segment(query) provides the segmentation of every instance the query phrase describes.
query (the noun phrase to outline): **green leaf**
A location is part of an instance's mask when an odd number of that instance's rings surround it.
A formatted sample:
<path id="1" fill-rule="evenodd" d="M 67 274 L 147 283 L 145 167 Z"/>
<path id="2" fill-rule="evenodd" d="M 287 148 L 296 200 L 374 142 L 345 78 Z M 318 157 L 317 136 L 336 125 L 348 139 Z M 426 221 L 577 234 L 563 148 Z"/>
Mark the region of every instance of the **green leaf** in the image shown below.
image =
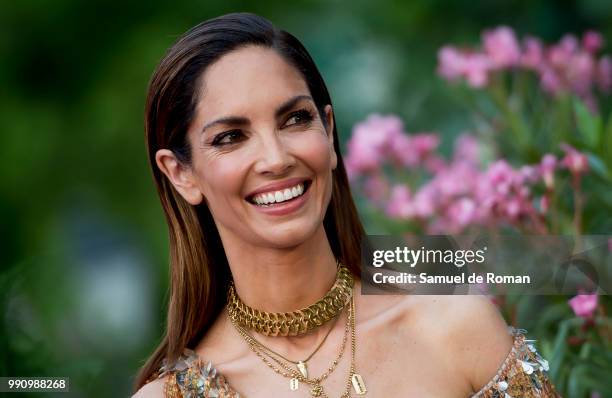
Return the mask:
<path id="1" fill-rule="evenodd" d="M 607 163 L 608 167 L 612 168 L 612 113 L 611 111 L 609 117 L 608 115 L 607 125 L 604 133 L 601 147 L 601 151 L 603 158 Z"/>
<path id="2" fill-rule="evenodd" d="M 601 177 L 607 180 L 612 180 L 608 167 L 602 159 L 596 155 L 592 153 L 588 152 L 587 155 L 589 163 L 591 170 Z"/>
<path id="3" fill-rule="evenodd" d="M 574 100 L 574 112 L 578 130 L 584 143 L 591 148 L 596 148 L 599 142 L 599 138 L 601 134 L 602 124 L 601 116 L 597 114 L 593 114 L 580 99 L 576 98 Z"/>

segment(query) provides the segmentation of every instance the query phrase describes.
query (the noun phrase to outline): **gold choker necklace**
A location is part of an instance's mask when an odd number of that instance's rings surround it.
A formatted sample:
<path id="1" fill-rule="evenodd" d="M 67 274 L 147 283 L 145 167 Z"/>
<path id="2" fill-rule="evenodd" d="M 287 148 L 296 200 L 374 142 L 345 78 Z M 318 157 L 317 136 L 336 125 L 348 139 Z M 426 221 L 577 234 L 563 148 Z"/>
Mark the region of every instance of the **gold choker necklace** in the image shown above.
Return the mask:
<path id="1" fill-rule="evenodd" d="M 354 284 L 354 279 L 350 271 L 344 265 L 337 263 L 338 268 L 335 283 L 327 294 L 317 302 L 305 308 L 296 311 L 283 313 L 271 313 L 262 311 L 249 307 L 238 297 L 233 282 L 231 282 L 228 291 L 228 299 L 227 310 L 231 319 L 239 325 L 247 329 L 269 336 L 294 336 L 306 333 L 334 318 L 338 315 L 350 300 Z"/>

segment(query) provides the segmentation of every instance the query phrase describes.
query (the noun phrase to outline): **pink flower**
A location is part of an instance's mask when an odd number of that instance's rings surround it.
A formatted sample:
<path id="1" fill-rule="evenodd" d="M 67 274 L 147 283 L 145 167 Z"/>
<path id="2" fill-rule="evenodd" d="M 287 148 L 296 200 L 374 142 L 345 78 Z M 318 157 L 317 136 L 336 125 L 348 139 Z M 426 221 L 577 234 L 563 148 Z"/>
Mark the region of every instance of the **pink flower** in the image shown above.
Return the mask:
<path id="1" fill-rule="evenodd" d="M 493 30 L 488 30 L 483 33 L 482 39 L 484 49 L 492 64 L 493 68 L 500 69 L 517 65 L 520 59 L 521 54 L 519 45 L 514 32 L 512 29 L 506 26 L 501 26 Z"/>
<path id="2" fill-rule="evenodd" d="M 506 161 L 502 159 L 494 162 L 489 168 L 487 172 L 488 180 L 493 186 L 496 191 L 502 194 L 507 194 L 510 190 L 512 184 L 514 180 L 514 171 L 511 167 Z"/>
<path id="3" fill-rule="evenodd" d="M 480 88 L 485 87 L 488 83 L 488 72 L 491 67 L 491 63 L 489 58 L 483 54 L 474 53 L 466 56 L 464 67 L 465 67 L 464 71 L 465 77 L 469 85 L 474 88 Z"/>
<path id="4" fill-rule="evenodd" d="M 538 70 L 540 67 L 544 57 L 542 44 L 540 40 L 536 38 L 532 37 L 528 37 L 524 39 L 524 46 L 525 50 L 521 57 L 521 65 L 526 68 L 536 70 Z"/>
<path id="5" fill-rule="evenodd" d="M 389 182 L 382 173 L 377 173 L 367 177 L 364 184 L 364 192 L 367 198 L 375 204 L 380 205 L 384 202 L 389 190 Z"/>
<path id="6" fill-rule="evenodd" d="M 579 294 L 568 301 L 568 303 L 574 312 L 577 316 L 585 318 L 589 318 L 593 316 L 596 310 L 598 302 L 598 298 L 597 294 Z"/>
<path id="7" fill-rule="evenodd" d="M 459 232 L 474 221 L 474 217 L 476 216 L 476 204 L 471 198 L 464 197 L 454 202 L 447 208 L 447 217 L 451 224 L 453 232 Z"/>
<path id="8" fill-rule="evenodd" d="M 397 116 L 383 116 L 374 114 L 370 116 L 363 122 L 356 125 L 353 130 L 352 135 L 347 144 L 347 155 L 346 162 L 349 175 L 352 179 L 363 173 L 374 171 L 379 167 L 385 158 L 389 143 L 394 136 L 403 134 L 403 123 Z"/>
<path id="9" fill-rule="evenodd" d="M 557 45 L 554 45 L 549 48 L 548 57 L 551 64 L 556 67 L 562 68 L 568 63 L 570 58 L 578 49 L 578 41 L 575 36 L 568 34 L 563 37 Z"/>
<path id="10" fill-rule="evenodd" d="M 462 77 L 465 69 L 464 64 L 464 56 L 459 50 L 454 47 L 448 46 L 443 46 L 438 52 L 438 73 L 445 78 L 452 81 Z"/>
<path id="11" fill-rule="evenodd" d="M 604 41 L 602 35 L 598 32 L 590 30 L 585 32 L 582 38 L 582 44 L 585 50 L 592 54 L 596 53 L 603 47 Z"/>
<path id="12" fill-rule="evenodd" d="M 410 189 L 405 185 L 394 185 L 391 191 L 390 199 L 385 210 L 386 214 L 391 217 L 396 218 L 411 218 L 414 213 L 411 203 L 411 196 Z"/>
<path id="13" fill-rule="evenodd" d="M 566 153 L 565 157 L 562 159 L 561 164 L 565 166 L 572 174 L 578 175 L 586 173 L 589 169 L 588 157 L 571 146 L 564 143 L 560 145 L 562 149 Z"/>
<path id="14" fill-rule="evenodd" d="M 539 172 L 543 179 L 545 186 L 550 190 L 554 185 L 554 172 L 557 166 L 557 160 L 555 156 L 551 154 L 547 154 L 543 156 L 539 166 Z"/>
<path id="15" fill-rule="evenodd" d="M 484 54 L 471 52 L 463 52 L 451 46 L 443 46 L 438 53 L 438 66 L 437 71 L 441 76 L 450 81 L 455 81 L 461 78 L 465 78 L 470 86 L 474 88 L 483 88 L 488 82 L 488 72 L 491 67 L 490 59 Z"/>
<path id="16" fill-rule="evenodd" d="M 434 213 L 436 200 L 435 195 L 435 189 L 430 183 L 424 186 L 415 194 L 414 199 L 412 204 L 413 206 L 414 215 L 421 218 L 425 218 L 429 217 Z"/>
<path id="17" fill-rule="evenodd" d="M 541 66 L 540 77 L 540 83 L 544 91 L 554 95 L 558 94 L 565 90 L 565 85 L 560 76 L 550 65 L 545 64 Z"/>
<path id="18" fill-rule="evenodd" d="M 595 62 L 591 54 L 582 51 L 575 54 L 569 59 L 569 63 L 567 64 L 566 75 L 567 80 L 573 91 L 583 96 L 588 95 L 590 92 L 593 81 L 595 77 L 596 67 Z"/>
<path id="19" fill-rule="evenodd" d="M 456 161 L 464 161 L 475 165 L 479 163 L 480 150 L 480 146 L 477 139 L 473 136 L 468 134 L 462 134 L 455 140 L 453 159 Z"/>
<path id="20" fill-rule="evenodd" d="M 440 141 L 437 134 L 429 133 L 421 133 L 412 135 L 398 134 L 391 137 L 390 148 L 389 150 L 391 155 L 395 159 L 401 164 L 408 167 L 413 167 L 422 164 L 438 146 Z"/>
<path id="21" fill-rule="evenodd" d="M 424 159 L 432 153 L 439 146 L 440 140 L 439 135 L 432 133 L 419 133 L 411 136 L 411 144 L 419 156 L 420 159 Z"/>
<path id="22" fill-rule="evenodd" d="M 609 56 L 603 56 L 599 61 L 597 67 L 597 72 L 596 80 L 601 91 L 608 93 L 612 90 L 612 58 Z"/>
<path id="23" fill-rule="evenodd" d="M 528 182 L 529 183 L 536 183 L 539 177 L 539 173 L 536 167 L 528 165 L 527 165 L 520 167 L 520 172 L 523 177 L 524 181 Z"/>

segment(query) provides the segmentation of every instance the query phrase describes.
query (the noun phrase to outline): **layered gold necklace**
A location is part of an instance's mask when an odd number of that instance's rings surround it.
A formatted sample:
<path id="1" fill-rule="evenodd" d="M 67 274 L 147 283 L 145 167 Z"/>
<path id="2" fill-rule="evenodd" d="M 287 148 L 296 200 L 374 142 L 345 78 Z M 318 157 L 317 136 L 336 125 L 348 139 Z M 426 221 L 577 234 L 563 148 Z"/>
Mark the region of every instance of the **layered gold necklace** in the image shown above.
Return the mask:
<path id="1" fill-rule="evenodd" d="M 337 262 L 338 269 L 336 281 L 326 296 L 314 304 L 301 310 L 287 313 L 268 313 L 253 309 L 242 302 L 236 293 L 232 283 L 228 292 L 228 316 L 234 326 L 247 343 L 250 349 L 271 369 L 276 373 L 289 379 L 289 388 L 293 391 L 298 390 L 300 381 L 311 387 L 310 394 L 314 397 L 329 398 L 323 387 L 322 382 L 329 377 L 336 368 L 342 358 L 349 335 L 351 336 L 351 351 L 350 368 L 346 388 L 340 398 L 350 398 L 351 384 L 357 395 L 364 395 L 367 391 L 362 376 L 356 373 L 355 360 L 356 341 L 355 334 L 355 309 L 353 293 L 354 280 L 349 270 Z M 333 326 L 328 331 L 322 340 L 315 349 L 305 360 L 293 361 L 276 352 L 259 341 L 249 333 L 248 329 L 270 336 L 292 336 L 305 333 L 321 325 L 331 319 L 336 319 L 348 303 L 348 315 L 343 338 L 338 355 L 329 367 L 321 376 L 313 378 L 309 377 L 307 363 L 319 349 L 327 338 Z"/>
<path id="2" fill-rule="evenodd" d="M 334 318 L 341 312 L 351 297 L 354 280 L 349 270 L 343 265 L 337 263 L 337 270 L 336 281 L 328 293 L 314 304 L 296 311 L 281 313 L 272 313 L 258 310 L 245 305 L 237 294 L 233 282 L 229 284 L 227 309 L 231 320 L 248 330 L 252 330 L 267 336 L 295 336 L 306 333 Z"/>

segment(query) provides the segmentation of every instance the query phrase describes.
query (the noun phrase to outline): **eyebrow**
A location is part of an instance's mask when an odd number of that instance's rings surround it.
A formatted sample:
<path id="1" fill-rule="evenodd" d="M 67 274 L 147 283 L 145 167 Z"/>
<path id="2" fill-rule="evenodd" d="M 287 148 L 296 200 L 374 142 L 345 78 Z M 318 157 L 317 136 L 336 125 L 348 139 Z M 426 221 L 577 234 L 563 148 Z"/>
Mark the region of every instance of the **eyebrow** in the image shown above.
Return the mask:
<path id="1" fill-rule="evenodd" d="M 251 122 L 248 118 L 241 116 L 226 116 L 215 120 L 206 124 L 201 130 L 202 134 L 207 129 L 213 126 L 218 124 L 231 125 L 247 125 Z M 306 100 L 310 100 L 314 102 L 311 96 L 307 95 L 298 95 L 281 104 L 276 110 L 275 113 L 275 118 L 278 118 L 295 106 L 299 101 Z"/>

